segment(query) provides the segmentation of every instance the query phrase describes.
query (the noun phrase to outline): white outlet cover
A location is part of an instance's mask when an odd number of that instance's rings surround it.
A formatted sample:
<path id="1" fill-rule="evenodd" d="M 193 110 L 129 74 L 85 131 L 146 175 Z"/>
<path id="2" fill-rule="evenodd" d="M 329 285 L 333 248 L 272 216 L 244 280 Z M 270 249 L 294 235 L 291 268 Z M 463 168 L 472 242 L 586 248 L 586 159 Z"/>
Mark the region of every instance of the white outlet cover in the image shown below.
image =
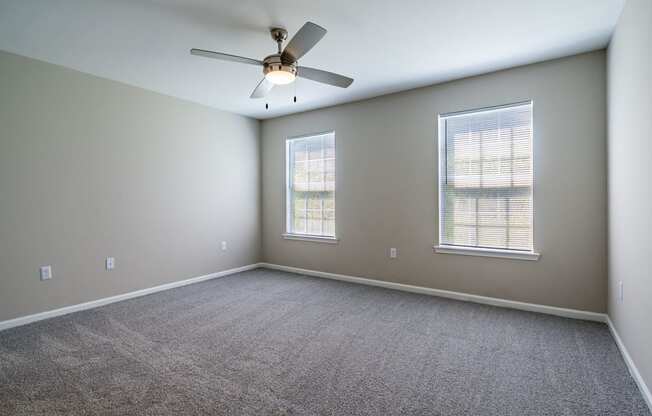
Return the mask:
<path id="1" fill-rule="evenodd" d="M 107 257 L 109 258 L 106 258 L 105 265 L 107 270 L 113 270 L 115 267 L 115 258 L 111 257 Z"/>
<path id="2" fill-rule="evenodd" d="M 390 248 L 390 258 L 397 258 L 397 249 L 395 248 Z"/>
<path id="3" fill-rule="evenodd" d="M 49 266 L 41 266 L 40 269 L 40 279 L 43 280 L 48 280 L 52 278 L 52 270 L 51 266 L 47 265 Z"/>
<path id="4" fill-rule="evenodd" d="M 227 243 L 226 241 L 222 241 L 221 244 L 221 249 L 222 251 L 226 251 L 227 249 Z"/>

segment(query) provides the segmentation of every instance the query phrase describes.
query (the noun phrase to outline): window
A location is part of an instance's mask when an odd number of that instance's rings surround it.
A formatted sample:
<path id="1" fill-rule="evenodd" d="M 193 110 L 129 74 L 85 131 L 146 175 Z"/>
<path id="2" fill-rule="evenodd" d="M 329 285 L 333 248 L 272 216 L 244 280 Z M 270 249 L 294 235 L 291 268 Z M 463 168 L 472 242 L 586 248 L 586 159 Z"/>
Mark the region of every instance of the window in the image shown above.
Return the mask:
<path id="1" fill-rule="evenodd" d="M 286 143 L 286 237 L 298 236 L 313 237 L 333 240 L 335 236 L 335 137 L 333 132 L 289 139 Z"/>
<path id="2" fill-rule="evenodd" d="M 510 105 L 481 110 L 439 115 L 439 164 L 440 168 L 439 201 L 439 215 L 440 249 L 453 248 L 477 250 L 489 252 L 508 251 L 516 253 L 533 253 L 533 213 L 532 102 Z"/>

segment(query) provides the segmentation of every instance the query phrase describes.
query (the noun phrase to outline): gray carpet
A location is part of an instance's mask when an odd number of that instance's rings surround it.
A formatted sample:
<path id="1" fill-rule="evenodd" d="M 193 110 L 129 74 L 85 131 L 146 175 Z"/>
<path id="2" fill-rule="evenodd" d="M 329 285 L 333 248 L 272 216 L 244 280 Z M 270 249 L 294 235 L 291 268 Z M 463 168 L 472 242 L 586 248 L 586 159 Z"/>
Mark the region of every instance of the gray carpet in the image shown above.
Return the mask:
<path id="1" fill-rule="evenodd" d="M 561 318 L 259 269 L 0 332 L 0 415 L 519 415 L 650 415 L 605 325 Z"/>

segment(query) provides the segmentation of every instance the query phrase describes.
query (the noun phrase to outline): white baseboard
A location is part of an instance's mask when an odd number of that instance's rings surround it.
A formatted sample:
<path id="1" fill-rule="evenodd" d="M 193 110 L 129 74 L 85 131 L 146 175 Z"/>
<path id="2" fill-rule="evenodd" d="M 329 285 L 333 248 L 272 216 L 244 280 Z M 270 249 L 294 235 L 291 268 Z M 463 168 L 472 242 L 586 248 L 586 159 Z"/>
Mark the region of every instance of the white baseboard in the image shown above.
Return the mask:
<path id="1" fill-rule="evenodd" d="M 649 389 L 628 352 L 613 323 L 607 315 L 607 324 L 616 343 L 627 366 L 631 375 L 634 379 L 651 412 L 652 412 L 652 395 Z"/>
<path id="2" fill-rule="evenodd" d="M 536 312 L 569 318 L 601 322 L 606 322 L 607 318 L 606 314 L 600 313 L 535 304 L 490 297 L 476 295 L 459 292 L 437 289 L 358 277 L 299 268 L 268 263 L 259 263 L 260 267 L 306 275 L 386 288 L 459 300 L 527 311 Z"/>
<path id="3" fill-rule="evenodd" d="M 0 321 L 0 331 L 38 321 L 93 308 L 158 292 L 187 285 L 221 277 L 244 271 L 255 269 L 261 266 L 257 263 L 247 265 L 201 276 L 184 280 L 161 285 L 136 291 L 69 306 L 4 321 Z"/>

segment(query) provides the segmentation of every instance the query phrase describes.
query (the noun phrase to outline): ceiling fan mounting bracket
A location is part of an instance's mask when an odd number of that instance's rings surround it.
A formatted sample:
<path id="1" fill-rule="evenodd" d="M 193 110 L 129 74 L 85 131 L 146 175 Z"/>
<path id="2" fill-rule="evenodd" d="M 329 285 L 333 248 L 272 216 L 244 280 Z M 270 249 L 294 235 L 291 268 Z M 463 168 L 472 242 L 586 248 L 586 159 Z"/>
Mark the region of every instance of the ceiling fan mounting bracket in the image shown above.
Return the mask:
<path id="1" fill-rule="evenodd" d="M 272 38 L 277 42 L 282 42 L 286 40 L 288 35 L 288 31 L 282 28 L 271 28 L 270 31 Z"/>
<path id="2" fill-rule="evenodd" d="M 286 29 L 274 27 L 270 29 L 270 33 L 273 40 L 277 43 L 278 47 L 278 53 L 282 53 L 282 43 L 287 39 L 288 35 L 288 33 Z"/>

